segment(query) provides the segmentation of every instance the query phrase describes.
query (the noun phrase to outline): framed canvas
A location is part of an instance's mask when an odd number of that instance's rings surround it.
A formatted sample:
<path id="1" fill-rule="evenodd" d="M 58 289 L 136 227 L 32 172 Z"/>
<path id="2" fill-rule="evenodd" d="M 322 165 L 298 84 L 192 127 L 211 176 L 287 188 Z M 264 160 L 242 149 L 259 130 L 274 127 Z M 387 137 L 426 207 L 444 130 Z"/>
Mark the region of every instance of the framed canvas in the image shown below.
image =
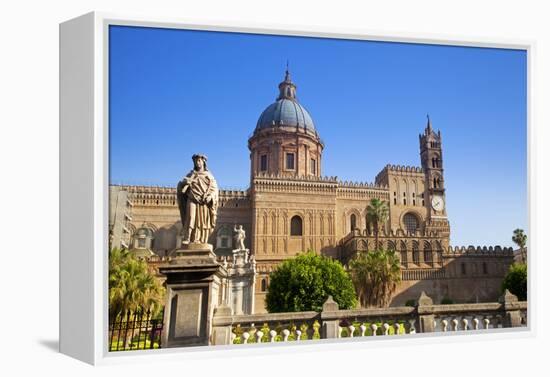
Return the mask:
<path id="1" fill-rule="evenodd" d="M 374 344 L 420 341 L 447 342 L 467 337 L 507 337 L 533 334 L 527 274 L 532 251 L 529 245 L 529 67 L 533 47 L 531 42 L 433 39 L 417 36 L 370 34 L 355 30 L 318 30 L 224 24 L 212 25 L 91 13 L 60 25 L 60 351 L 92 364 L 151 357 L 187 357 L 233 353 L 290 352 L 318 347 L 370 347 Z"/>

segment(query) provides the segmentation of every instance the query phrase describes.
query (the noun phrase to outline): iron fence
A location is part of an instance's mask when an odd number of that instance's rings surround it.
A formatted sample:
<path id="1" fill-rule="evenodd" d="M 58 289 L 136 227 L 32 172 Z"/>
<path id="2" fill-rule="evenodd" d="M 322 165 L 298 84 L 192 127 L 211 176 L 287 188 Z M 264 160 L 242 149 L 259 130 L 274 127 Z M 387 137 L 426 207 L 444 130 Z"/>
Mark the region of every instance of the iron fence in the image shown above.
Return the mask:
<path id="1" fill-rule="evenodd" d="M 135 350 L 154 349 L 161 348 L 161 336 L 163 328 L 163 310 L 156 317 L 151 310 L 141 310 L 133 312 L 127 311 L 122 313 L 109 320 L 109 351 L 122 351 Z"/>

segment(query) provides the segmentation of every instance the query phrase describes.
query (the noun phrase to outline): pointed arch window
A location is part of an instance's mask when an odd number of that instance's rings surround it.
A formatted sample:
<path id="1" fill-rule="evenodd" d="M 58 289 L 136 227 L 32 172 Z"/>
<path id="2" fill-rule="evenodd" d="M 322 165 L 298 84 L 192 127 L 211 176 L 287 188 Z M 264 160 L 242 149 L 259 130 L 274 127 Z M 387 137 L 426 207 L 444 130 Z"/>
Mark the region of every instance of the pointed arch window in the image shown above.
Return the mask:
<path id="1" fill-rule="evenodd" d="M 405 242 L 401 241 L 400 247 L 401 265 L 402 267 L 406 268 L 408 267 L 407 248 Z"/>
<path id="2" fill-rule="evenodd" d="M 436 244 L 436 249 L 437 261 L 442 267 L 443 263 L 443 249 L 440 241 L 437 241 Z"/>
<path id="3" fill-rule="evenodd" d="M 419 250 L 419 246 L 417 241 L 413 241 L 412 246 L 412 251 L 413 263 L 417 265 L 421 264 L 420 263 L 419 257 L 420 255 Z"/>
<path id="4" fill-rule="evenodd" d="M 293 236 L 302 236 L 303 234 L 303 224 L 302 219 L 300 216 L 296 215 L 291 218 L 291 224 L 290 235 Z"/>
<path id="5" fill-rule="evenodd" d="M 350 227 L 351 229 L 349 230 L 354 231 L 352 230 L 356 229 L 356 216 L 355 214 L 351 214 L 350 219 Z"/>
<path id="6" fill-rule="evenodd" d="M 430 243 L 426 241 L 424 244 L 424 261 L 428 264 L 432 265 L 433 267 L 433 255 L 432 248 Z"/>

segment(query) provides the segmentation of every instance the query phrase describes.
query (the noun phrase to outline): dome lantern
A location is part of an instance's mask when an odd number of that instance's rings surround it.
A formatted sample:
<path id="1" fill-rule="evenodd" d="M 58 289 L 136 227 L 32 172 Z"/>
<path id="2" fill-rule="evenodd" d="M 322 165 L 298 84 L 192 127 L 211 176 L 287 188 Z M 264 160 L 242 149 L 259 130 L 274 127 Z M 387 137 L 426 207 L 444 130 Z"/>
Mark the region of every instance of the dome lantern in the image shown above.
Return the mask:
<path id="1" fill-rule="evenodd" d="M 286 99 L 292 100 L 296 101 L 296 86 L 292 81 L 290 77 L 290 73 L 287 65 L 287 68 L 285 72 L 285 77 L 284 81 L 281 82 L 278 87 L 280 92 L 278 98 L 277 96 L 277 100 Z"/>

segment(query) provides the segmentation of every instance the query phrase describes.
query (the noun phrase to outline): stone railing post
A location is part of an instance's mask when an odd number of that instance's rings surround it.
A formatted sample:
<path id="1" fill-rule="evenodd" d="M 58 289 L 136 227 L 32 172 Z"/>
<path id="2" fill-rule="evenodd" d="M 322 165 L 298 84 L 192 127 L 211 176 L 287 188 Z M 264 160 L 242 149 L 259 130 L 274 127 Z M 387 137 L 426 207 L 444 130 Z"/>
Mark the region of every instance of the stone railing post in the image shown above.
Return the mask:
<path id="1" fill-rule="evenodd" d="M 503 295 L 499 299 L 499 303 L 503 304 L 504 316 L 504 320 L 503 327 L 517 327 L 521 326 L 521 314 L 519 308 L 518 302 L 518 298 L 507 289 L 506 289 Z"/>
<path id="2" fill-rule="evenodd" d="M 417 309 L 419 328 L 419 332 L 426 333 L 435 331 L 434 320 L 435 318 L 433 312 L 433 301 L 423 290 L 418 300 Z"/>
<path id="3" fill-rule="evenodd" d="M 231 321 L 232 311 L 230 307 L 224 304 L 214 309 L 213 319 L 213 323 L 211 339 L 211 345 L 225 345 L 232 344 L 233 339 L 232 332 L 232 326 Z"/>
<path id="4" fill-rule="evenodd" d="M 330 320 L 326 320 L 323 318 L 323 314 L 329 314 L 327 313 L 338 311 L 339 309 L 338 303 L 333 300 L 332 296 L 329 296 L 323 305 L 321 314 L 322 326 L 321 336 L 323 339 L 338 338 L 339 336 L 339 320 L 331 318 Z"/>

